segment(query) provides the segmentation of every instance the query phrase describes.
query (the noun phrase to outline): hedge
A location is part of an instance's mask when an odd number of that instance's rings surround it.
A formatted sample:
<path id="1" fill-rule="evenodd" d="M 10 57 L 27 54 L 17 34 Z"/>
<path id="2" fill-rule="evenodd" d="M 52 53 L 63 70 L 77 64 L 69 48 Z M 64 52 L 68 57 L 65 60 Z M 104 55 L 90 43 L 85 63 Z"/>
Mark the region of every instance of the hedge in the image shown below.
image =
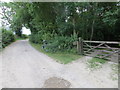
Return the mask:
<path id="1" fill-rule="evenodd" d="M 1 29 L 2 35 L 2 42 L 0 42 L 2 44 L 2 48 L 6 47 L 6 46 L 15 41 L 15 37 L 12 31 L 4 29 L 4 28 Z"/>

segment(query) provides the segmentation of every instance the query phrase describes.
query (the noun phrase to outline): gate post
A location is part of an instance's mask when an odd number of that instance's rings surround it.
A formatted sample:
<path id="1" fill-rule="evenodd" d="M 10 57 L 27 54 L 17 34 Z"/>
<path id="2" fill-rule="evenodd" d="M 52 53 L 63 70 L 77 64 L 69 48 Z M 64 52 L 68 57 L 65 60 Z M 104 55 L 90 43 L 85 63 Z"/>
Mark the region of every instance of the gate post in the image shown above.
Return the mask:
<path id="1" fill-rule="evenodd" d="M 77 42 L 77 50 L 78 54 L 83 55 L 83 41 L 81 37 L 80 36 Z"/>

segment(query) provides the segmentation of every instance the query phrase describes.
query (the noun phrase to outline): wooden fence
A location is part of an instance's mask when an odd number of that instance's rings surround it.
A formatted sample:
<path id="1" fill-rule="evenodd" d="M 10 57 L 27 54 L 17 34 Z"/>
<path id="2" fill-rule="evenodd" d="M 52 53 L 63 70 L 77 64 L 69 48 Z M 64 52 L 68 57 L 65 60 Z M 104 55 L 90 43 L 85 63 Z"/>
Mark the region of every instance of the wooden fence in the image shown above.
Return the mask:
<path id="1" fill-rule="evenodd" d="M 84 55 L 95 57 L 109 60 L 115 60 L 113 61 L 118 62 L 119 59 L 120 61 L 120 45 L 119 47 L 120 43 L 120 42 L 116 42 L 104 41 L 91 41 L 83 40 L 82 38 L 78 38 L 80 39 L 76 42 L 77 44 L 77 50 L 79 54 Z"/>

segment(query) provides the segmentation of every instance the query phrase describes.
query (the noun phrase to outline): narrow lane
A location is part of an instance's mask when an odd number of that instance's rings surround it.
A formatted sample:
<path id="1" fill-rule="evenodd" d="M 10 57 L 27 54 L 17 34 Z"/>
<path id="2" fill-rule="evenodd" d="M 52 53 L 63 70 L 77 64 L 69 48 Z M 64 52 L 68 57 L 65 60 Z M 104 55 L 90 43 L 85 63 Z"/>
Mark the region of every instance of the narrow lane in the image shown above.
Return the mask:
<path id="1" fill-rule="evenodd" d="M 55 77 L 62 78 L 70 82 L 71 84 L 70 88 L 71 87 L 76 88 L 116 88 L 118 87 L 118 83 L 117 80 L 114 80 L 114 81 L 110 78 L 110 74 L 112 71 L 109 64 L 108 63 L 104 65 L 102 69 L 99 70 L 94 72 L 90 72 L 87 68 L 85 61 L 91 58 L 89 57 L 84 57 L 79 60 L 73 62 L 69 64 L 65 65 L 57 63 L 57 62 L 46 55 L 44 54 L 39 52 L 32 47 L 27 40 L 19 40 L 21 41 L 17 41 L 12 44 L 5 49 L 0 57 L 2 56 L 2 80 L 3 78 L 2 85 L 3 83 L 2 87 L 5 88 L 40 88 L 44 86 L 44 82 L 51 77 Z"/>

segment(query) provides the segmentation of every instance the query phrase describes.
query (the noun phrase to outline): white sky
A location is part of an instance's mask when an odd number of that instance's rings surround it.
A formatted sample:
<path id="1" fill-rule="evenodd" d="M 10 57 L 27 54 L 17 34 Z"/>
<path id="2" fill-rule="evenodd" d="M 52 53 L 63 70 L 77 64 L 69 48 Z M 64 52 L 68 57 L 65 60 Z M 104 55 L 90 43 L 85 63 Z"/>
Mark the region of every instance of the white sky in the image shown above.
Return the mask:
<path id="1" fill-rule="evenodd" d="M 0 15 L 0 28 L 2 26 L 1 24 L 2 22 L 2 18 L 1 20 L 2 16 L 1 14 Z M 0 13 L 1 13 L 3 12 L 2 11 L 0 7 Z"/>
<path id="2" fill-rule="evenodd" d="M 5 2 L 9 2 L 13 0 L 0 0 L 0 1 Z"/>
<path id="3" fill-rule="evenodd" d="M 22 30 L 22 34 L 30 35 L 31 33 L 30 29 L 28 29 L 25 27 L 23 27 Z"/>

